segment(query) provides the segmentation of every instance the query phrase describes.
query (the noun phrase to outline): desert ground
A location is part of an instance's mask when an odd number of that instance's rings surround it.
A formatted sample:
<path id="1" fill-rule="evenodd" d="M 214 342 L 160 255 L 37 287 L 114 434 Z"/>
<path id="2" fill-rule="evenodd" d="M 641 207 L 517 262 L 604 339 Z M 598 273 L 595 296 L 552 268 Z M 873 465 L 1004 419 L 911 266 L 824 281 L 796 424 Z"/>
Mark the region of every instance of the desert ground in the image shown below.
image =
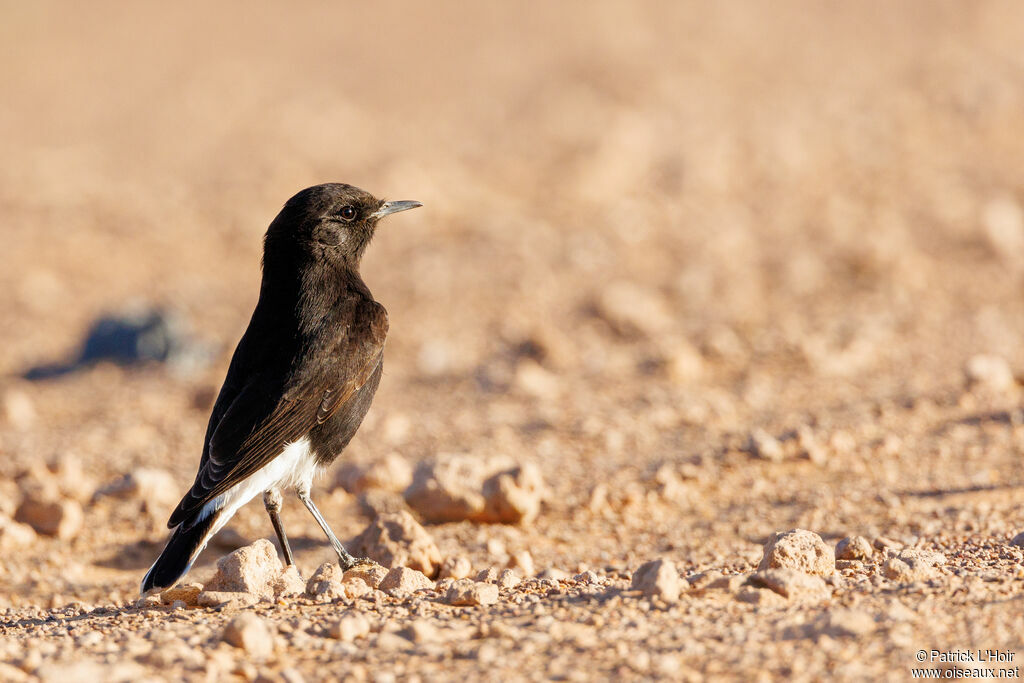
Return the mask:
<path id="1" fill-rule="evenodd" d="M 1024 62 L 1024 6 L 1000 1 L 468 3 L 262 3 L 4 3 L 0 73 L 0 231 L 0 679 L 13 681 L 628 680 L 907 680 L 918 667 L 940 677 L 1019 676 L 1024 654 Z M 390 571 L 332 572 L 333 551 L 298 499 L 286 496 L 284 512 L 299 575 L 282 573 L 263 539 L 275 539 L 262 504 L 253 500 L 209 546 L 176 593 L 139 598 L 138 583 L 167 538 L 166 517 L 193 480 L 213 399 L 258 295 L 262 234 L 285 200 L 301 188 L 326 181 L 350 182 L 378 195 L 425 204 L 382 223 L 363 263 L 363 278 L 391 316 L 383 382 L 360 433 L 312 493 L 335 531 Z M 168 311 L 185 352 L 166 361 L 69 363 L 66 372 L 32 375 L 32 368 L 73 361 L 97 319 L 150 308 Z"/>

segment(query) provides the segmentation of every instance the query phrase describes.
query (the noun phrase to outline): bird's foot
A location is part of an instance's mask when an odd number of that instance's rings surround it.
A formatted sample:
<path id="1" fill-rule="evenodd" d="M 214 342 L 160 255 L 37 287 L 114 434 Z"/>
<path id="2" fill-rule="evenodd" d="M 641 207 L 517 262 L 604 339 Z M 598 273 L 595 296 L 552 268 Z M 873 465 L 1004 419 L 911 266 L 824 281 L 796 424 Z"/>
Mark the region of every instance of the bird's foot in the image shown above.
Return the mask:
<path id="1" fill-rule="evenodd" d="M 356 567 L 365 566 L 370 566 L 378 564 L 377 562 L 369 558 L 363 557 L 354 557 L 350 555 L 346 557 L 339 557 L 339 564 L 344 571 L 347 571 Z"/>

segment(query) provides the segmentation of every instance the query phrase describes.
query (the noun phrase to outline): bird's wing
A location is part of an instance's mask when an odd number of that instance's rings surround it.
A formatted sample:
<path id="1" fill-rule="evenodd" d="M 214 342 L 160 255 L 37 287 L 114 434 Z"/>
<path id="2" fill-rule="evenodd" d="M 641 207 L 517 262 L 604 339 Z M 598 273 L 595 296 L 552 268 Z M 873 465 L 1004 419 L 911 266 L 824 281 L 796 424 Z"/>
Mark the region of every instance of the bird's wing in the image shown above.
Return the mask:
<path id="1" fill-rule="evenodd" d="M 273 383 L 264 375 L 256 375 L 240 390 L 215 427 L 211 427 L 202 463 L 191 490 L 184 496 L 168 522 L 170 528 L 177 526 L 209 502 L 266 465 L 281 453 L 286 445 L 302 438 L 313 428 L 326 421 L 367 382 L 380 363 L 388 326 L 387 311 L 377 302 L 365 301 L 356 307 L 352 325 L 331 345 L 307 360 L 312 367 L 319 368 L 326 364 L 333 368 L 327 376 L 316 372 L 300 376 L 284 391 L 271 390 Z"/>

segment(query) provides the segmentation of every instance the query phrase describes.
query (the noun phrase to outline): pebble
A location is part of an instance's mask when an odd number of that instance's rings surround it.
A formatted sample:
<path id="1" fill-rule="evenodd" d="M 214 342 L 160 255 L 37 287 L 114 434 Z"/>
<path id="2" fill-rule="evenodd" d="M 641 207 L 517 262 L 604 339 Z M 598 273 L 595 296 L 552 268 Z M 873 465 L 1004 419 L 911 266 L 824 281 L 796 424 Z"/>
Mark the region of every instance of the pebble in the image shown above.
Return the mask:
<path id="1" fill-rule="evenodd" d="M 882 567 L 882 573 L 886 578 L 904 583 L 908 583 L 925 580 L 936 575 L 936 567 L 946 563 L 945 556 L 937 552 L 912 549 L 905 549 L 887 560 Z"/>
<path id="2" fill-rule="evenodd" d="M 3 393 L 2 401 L 4 417 L 9 424 L 20 430 L 27 430 L 34 425 L 37 415 L 33 401 L 25 392 L 15 389 L 10 389 Z"/>
<path id="3" fill-rule="evenodd" d="M 815 641 L 846 638 L 855 638 L 869 634 L 876 630 L 877 625 L 873 616 L 869 613 L 859 609 L 845 608 L 833 608 L 819 614 L 807 623 L 786 627 L 781 634 L 783 639 L 792 640 L 807 638 Z"/>
<path id="4" fill-rule="evenodd" d="M 507 553 L 507 547 L 503 539 L 493 537 L 487 538 L 485 546 L 488 555 L 495 556 L 505 556 Z"/>
<path id="5" fill-rule="evenodd" d="M 279 599 L 286 597 L 301 595 L 305 592 L 307 582 L 303 580 L 296 566 L 294 565 L 285 566 L 274 582 L 273 587 L 274 598 Z"/>
<path id="6" fill-rule="evenodd" d="M 136 662 L 119 662 L 107 664 L 89 660 L 80 660 L 76 661 L 47 661 L 34 671 L 35 676 L 44 683 L 66 683 L 70 681 L 100 681 L 114 683 L 125 683 L 146 679 L 146 669 Z"/>
<path id="7" fill-rule="evenodd" d="M 1013 546 L 1020 547 L 1024 547 L 1024 532 L 1021 532 L 1014 537 L 1009 543 Z"/>
<path id="8" fill-rule="evenodd" d="M 419 590 L 432 589 L 434 585 L 432 581 L 420 571 L 406 567 L 393 567 L 379 584 L 379 589 L 391 595 L 396 596 L 413 593 Z"/>
<path id="9" fill-rule="evenodd" d="M 448 590 L 444 600 L 449 604 L 456 606 L 494 605 L 498 599 L 498 586 L 494 584 L 475 582 L 468 579 L 463 579 L 454 582 Z"/>
<path id="10" fill-rule="evenodd" d="M 230 591 L 215 591 L 205 590 L 196 597 L 196 605 L 202 607 L 236 609 L 256 604 L 260 600 L 257 596 L 249 593 Z"/>
<path id="11" fill-rule="evenodd" d="M 560 581 L 567 580 L 570 578 L 569 573 L 563 570 L 555 568 L 547 568 L 537 576 L 538 578 L 547 580 L 556 583 Z"/>
<path id="12" fill-rule="evenodd" d="M 706 586 L 707 590 L 719 590 L 731 593 L 737 593 L 747 581 L 747 576 L 740 574 L 733 574 L 720 576 L 709 582 Z"/>
<path id="13" fill-rule="evenodd" d="M 455 353 L 447 343 L 440 339 L 430 339 L 421 344 L 417 356 L 417 366 L 421 373 L 430 377 L 436 377 L 444 375 L 453 369 Z"/>
<path id="14" fill-rule="evenodd" d="M 76 501 L 67 499 L 47 500 L 30 496 L 23 500 L 15 513 L 15 521 L 29 525 L 40 534 L 56 537 L 63 540 L 71 538 L 79 532 L 83 525 L 84 516 L 81 505 Z"/>
<path id="15" fill-rule="evenodd" d="M 406 511 L 379 515 L 353 542 L 353 551 L 358 555 L 369 557 L 386 567 L 406 566 L 421 571 L 429 577 L 436 576 L 441 564 L 441 555 L 431 535 Z"/>
<path id="16" fill-rule="evenodd" d="M 180 584 L 164 590 L 160 595 L 161 601 L 165 604 L 171 604 L 177 601 L 181 601 L 188 606 L 196 606 L 198 597 L 203 590 L 203 585 L 198 583 L 189 583 L 187 584 Z"/>
<path id="17" fill-rule="evenodd" d="M 112 497 L 120 499 L 136 499 L 144 501 L 150 506 L 161 507 L 168 507 L 177 502 L 178 494 L 178 485 L 173 475 L 166 470 L 155 468 L 138 468 L 97 489 L 94 495 L 94 499 L 106 497 Z"/>
<path id="18" fill-rule="evenodd" d="M 542 503 L 547 495 L 547 490 L 539 469 L 531 463 L 523 463 L 513 469 L 496 474 L 485 481 L 483 487 L 483 493 L 486 503 L 484 514 L 479 521 L 497 523 L 520 524 L 530 523 L 539 515 Z"/>
<path id="19" fill-rule="evenodd" d="M 158 647 L 154 647 L 140 659 L 151 666 L 158 668 L 163 673 L 177 665 L 183 666 L 187 669 L 197 670 L 202 668 L 206 662 L 206 657 L 204 653 L 196 648 L 190 647 L 184 642 L 180 641 L 176 642 L 161 642 Z"/>
<path id="20" fill-rule="evenodd" d="M 631 589 L 642 591 L 644 596 L 650 598 L 658 598 L 666 602 L 674 602 L 678 600 L 681 588 L 679 574 L 674 563 L 665 559 L 656 559 L 643 564 L 632 576 Z"/>
<path id="21" fill-rule="evenodd" d="M 723 577 L 723 573 L 718 570 L 713 569 L 687 575 L 686 580 L 691 590 L 701 590 L 707 588 L 710 584 L 718 579 Z"/>
<path id="22" fill-rule="evenodd" d="M 5 662 L 0 662 L 0 680 L 10 683 L 20 683 L 32 680 L 32 678 L 29 674 L 14 666 Z"/>
<path id="23" fill-rule="evenodd" d="M 838 560 L 856 560 L 865 561 L 870 559 L 874 553 L 871 543 L 864 536 L 853 536 L 844 538 L 838 542 L 835 548 L 835 558 Z"/>
<path id="24" fill-rule="evenodd" d="M 342 580 L 345 584 L 352 581 L 360 580 L 373 589 L 378 588 L 389 570 L 381 565 L 373 564 L 364 564 L 345 571 Z"/>
<path id="25" fill-rule="evenodd" d="M 334 562 L 328 562 L 320 565 L 310 577 L 305 586 L 305 593 L 310 596 L 325 601 L 345 596 L 345 588 L 343 584 L 344 575 L 342 569 Z"/>
<path id="26" fill-rule="evenodd" d="M 376 590 L 370 586 L 361 578 L 356 577 L 351 579 L 346 579 L 342 584 L 345 597 L 351 600 L 354 600 L 365 596 Z"/>
<path id="27" fill-rule="evenodd" d="M 747 448 L 749 452 L 762 459 L 773 461 L 780 461 L 784 458 L 785 453 L 781 443 L 775 437 L 763 430 L 755 430 L 750 436 Z"/>
<path id="28" fill-rule="evenodd" d="M 405 638 L 391 631 L 382 631 L 373 642 L 372 647 L 373 650 L 386 652 L 391 651 L 404 651 L 410 649 L 410 642 Z M 385 681 L 393 681 L 396 679 L 386 678 Z"/>
<path id="29" fill-rule="evenodd" d="M 991 391 L 1000 392 L 1007 391 L 1015 385 L 1016 381 L 1012 370 L 1005 358 L 991 354 L 978 354 L 971 357 L 967 362 L 964 370 L 968 386 L 972 388 L 983 388 Z"/>
<path id="30" fill-rule="evenodd" d="M 27 547 L 33 544 L 37 540 L 37 535 L 34 529 L 30 526 L 2 516 L 0 516 L 0 550 L 9 551 Z"/>
<path id="31" fill-rule="evenodd" d="M 333 624 L 329 632 L 331 637 L 346 642 L 352 642 L 358 638 L 362 638 L 370 633 L 370 623 L 364 616 L 357 614 L 351 614 L 343 617 Z"/>
<path id="32" fill-rule="evenodd" d="M 687 385 L 701 378 L 705 371 L 705 365 L 703 356 L 699 350 L 684 338 L 677 338 L 673 339 L 665 338 L 661 343 L 665 370 L 669 378 L 674 382 L 681 385 Z"/>
<path id="33" fill-rule="evenodd" d="M 530 462 L 519 462 L 503 457 L 481 457 L 474 455 L 442 454 L 420 464 L 416 470 L 412 483 L 405 492 L 405 501 L 428 522 L 439 523 L 465 520 L 492 523 L 529 523 L 538 515 L 547 490 L 538 468 Z"/>
<path id="34" fill-rule="evenodd" d="M 812 627 L 815 634 L 822 634 L 837 638 L 862 636 L 871 633 L 876 630 L 877 626 L 875 619 L 870 613 L 857 609 L 840 608 L 823 613 L 813 622 Z"/>
<path id="35" fill-rule="evenodd" d="M 596 301 L 597 313 L 619 334 L 630 335 L 638 333 L 650 336 L 658 335 L 673 326 L 674 319 L 664 299 L 658 291 L 630 281 L 614 281 L 603 288 Z"/>
<path id="36" fill-rule="evenodd" d="M 875 549 L 885 552 L 889 549 L 898 549 L 903 547 L 903 544 L 893 539 L 883 536 L 879 536 L 874 539 L 872 544 Z"/>
<path id="37" fill-rule="evenodd" d="M 546 369 L 542 365 L 531 359 L 527 358 L 520 361 L 516 368 L 514 379 L 515 386 L 525 393 L 540 399 L 554 400 L 560 395 L 562 388 L 559 376 Z"/>
<path id="38" fill-rule="evenodd" d="M 788 599 L 773 590 L 751 586 L 745 586 L 735 594 L 735 600 L 741 602 L 765 607 L 782 606 L 788 604 Z"/>
<path id="39" fill-rule="evenodd" d="M 828 576 L 835 572 L 835 554 L 832 548 L 826 545 L 819 535 L 803 529 L 794 529 L 789 531 L 777 533 L 765 544 L 762 558 L 758 566 L 758 571 L 776 568 L 789 568 L 809 574 Z"/>
<path id="40" fill-rule="evenodd" d="M 507 568 L 517 570 L 525 577 L 532 577 L 535 573 L 535 564 L 530 551 L 523 550 L 512 554 L 507 564 Z"/>
<path id="41" fill-rule="evenodd" d="M 986 202 L 982 209 L 981 220 L 985 235 L 991 248 L 1002 257 L 1010 261 L 1020 259 L 1024 251 L 1024 212 L 1019 204 L 1012 195 L 1007 194 L 995 197 Z"/>
<path id="42" fill-rule="evenodd" d="M 261 661 L 266 659 L 273 653 L 274 645 L 274 639 L 270 629 L 264 620 L 251 612 L 243 612 L 232 619 L 225 628 L 222 634 L 222 639 L 226 642 L 245 651 L 249 656 Z"/>
<path id="43" fill-rule="evenodd" d="M 497 580 L 498 586 L 505 589 L 512 589 L 519 585 L 521 580 L 517 574 L 512 570 L 508 569 L 503 569 Z"/>
<path id="44" fill-rule="evenodd" d="M 495 583 L 498 578 L 498 570 L 494 567 L 490 567 L 488 568 L 477 573 L 477 574 L 474 578 L 475 581 L 482 582 Z"/>
<path id="45" fill-rule="evenodd" d="M 283 568 L 275 547 L 269 540 L 259 539 L 250 545 L 238 549 L 220 558 L 217 563 L 217 571 L 205 587 L 207 591 L 222 592 L 240 592 L 252 594 L 260 598 L 273 599 L 275 595 L 275 588 Z"/>
<path id="46" fill-rule="evenodd" d="M 443 640 L 441 630 L 431 622 L 425 619 L 415 619 L 397 633 L 399 635 L 414 643 L 418 644 L 436 642 Z"/>
<path id="47" fill-rule="evenodd" d="M 140 597 L 134 604 L 141 609 L 152 609 L 160 606 L 162 603 L 160 596 L 153 594 Z M 55 607 L 62 599 L 59 595 L 56 594 L 51 597 L 51 605 Z"/>
<path id="48" fill-rule="evenodd" d="M 370 489 L 379 489 L 387 491 L 402 492 L 412 483 L 413 475 L 413 468 L 405 458 L 396 453 L 391 453 L 383 458 L 367 465 L 361 465 L 353 463 L 347 463 L 339 469 L 336 479 L 336 484 L 351 494 L 359 494 Z"/>
<path id="49" fill-rule="evenodd" d="M 0 518 L 13 517 L 22 497 L 23 493 L 18 483 L 9 479 L 0 479 Z"/>
<path id="50" fill-rule="evenodd" d="M 831 592 L 823 579 L 819 576 L 809 574 L 789 568 L 775 568 L 757 571 L 749 577 L 747 583 L 752 586 L 760 588 L 766 588 L 788 599 L 796 599 L 804 601 L 820 600 L 828 597 Z"/>
<path id="51" fill-rule="evenodd" d="M 449 578 L 456 579 L 468 578 L 472 571 L 472 566 L 468 558 L 460 556 L 450 556 L 444 560 L 441 566 L 439 574 L 440 578 Z"/>

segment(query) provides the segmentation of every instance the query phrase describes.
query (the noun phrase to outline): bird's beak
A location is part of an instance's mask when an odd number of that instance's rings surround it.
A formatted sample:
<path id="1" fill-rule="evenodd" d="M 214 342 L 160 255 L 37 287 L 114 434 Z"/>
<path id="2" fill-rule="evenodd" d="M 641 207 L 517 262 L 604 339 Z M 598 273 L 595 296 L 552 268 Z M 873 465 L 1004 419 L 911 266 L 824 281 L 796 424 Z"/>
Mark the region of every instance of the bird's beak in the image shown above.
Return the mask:
<path id="1" fill-rule="evenodd" d="M 415 208 L 423 206 L 421 202 L 404 200 L 402 201 L 387 201 L 382 204 L 377 211 L 370 216 L 377 220 L 390 214 Z"/>

